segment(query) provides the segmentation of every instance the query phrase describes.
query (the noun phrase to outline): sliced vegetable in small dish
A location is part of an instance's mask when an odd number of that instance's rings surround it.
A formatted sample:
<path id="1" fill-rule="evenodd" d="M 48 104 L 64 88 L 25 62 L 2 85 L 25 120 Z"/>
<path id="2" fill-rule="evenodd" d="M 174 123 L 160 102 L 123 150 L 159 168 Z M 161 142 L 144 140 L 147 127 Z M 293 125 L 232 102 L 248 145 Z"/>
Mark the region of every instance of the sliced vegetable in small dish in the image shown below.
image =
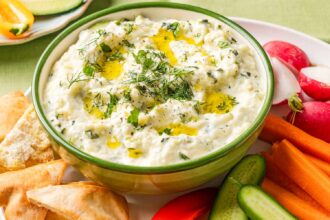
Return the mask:
<path id="1" fill-rule="evenodd" d="M 28 31 L 32 26 L 34 22 L 34 16 L 20 1 L 16 0 L 0 0 L 0 33 L 10 39 L 17 39 L 26 37 L 30 34 Z"/>
<path id="2" fill-rule="evenodd" d="M 93 0 L 88 0 L 84 1 L 80 0 L 69 1 L 57 0 L 50 0 L 46 1 L 38 0 L 24 0 L 20 1 L 16 0 L 1 0 L 0 3 L 1 7 L 0 8 L 0 46 L 7 45 L 13 45 L 25 43 L 45 35 L 55 32 L 64 27 L 69 23 L 82 15 L 87 9 Z M 29 19 L 23 19 L 23 21 L 28 21 L 18 25 L 14 25 L 13 33 L 7 31 L 11 29 L 13 20 L 9 22 L 3 23 L 3 17 L 6 18 L 10 14 L 10 18 L 14 18 L 17 13 L 21 14 L 25 13 Z M 2 4 L 7 5 L 17 5 L 18 9 L 8 14 L 6 7 L 3 7 Z M 35 18 L 33 24 L 32 23 L 31 16 Z M 51 13 L 52 15 L 43 16 Z M 40 17 L 41 13 L 45 15 L 41 16 Z M 51 1 L 51 3 L 47 2 Z M 59 13 L 61 14 L 54 14 Z"/>

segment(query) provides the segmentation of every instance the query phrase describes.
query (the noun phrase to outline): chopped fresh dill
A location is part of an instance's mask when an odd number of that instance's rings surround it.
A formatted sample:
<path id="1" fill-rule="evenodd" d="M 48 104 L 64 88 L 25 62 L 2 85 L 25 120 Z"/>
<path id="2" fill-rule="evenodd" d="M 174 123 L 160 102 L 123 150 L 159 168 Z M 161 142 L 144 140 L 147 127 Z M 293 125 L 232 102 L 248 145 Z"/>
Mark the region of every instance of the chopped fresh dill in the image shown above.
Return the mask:
<path id="1" fill-rule="evenodd" d="M 128 116 L 127 121 L 127 122 L 133 125 L 134 127 L 138 127 L 138 119 L 140 111 L 139 109 L 135 108 L 130 112 L 129 118 Z"/>
<path id="2" fill-rule="evenodd" d="M 124 22 L 126 22 L 130 20 L 126 18 L 123 18 L 118 20 L 114 23 L 119 26 L 120 25 Z"/>
<path id="3" fill-rule="evenodd" d="M 99 135 L 91 130 L 86 130 L 85 133 L 87 136 L 88 137 L 91 139 L 95 139 L 99 138 Z"/>
<path id="4" fill-rule="evenodd" d="M 220 49 L 224 49 L 229 47 L 230 45 L 228 42 L 224 41 L 219 41 L 218 46 Z"/>
<path id="5" fill-rule="evenodd" d="M 117 96 L 113 95 L 109 93 L 110 100 L 107 106 L 106 112 L 104 113 L 104 117 L 107 118 L 111 117 L 111 115 L 114 109 L 118 102 L 118 100 Z"/>
<path id="6" fill-rule="evenodd" d="M 109 61 L 119 60 L 123 60 L 124 58 L 122 54 L 123 53 L 121 53 L 118 51 L 117 51 L 113 53 L 108 56 L 107 56 L 106 60 Z"/>
<path id="7" fill-rule="evenodd" d="M 106 44 L 103 42 L 100 44 L 99 45 L 100 47 L 103 52 L 108 53 L 106 52 L 111 52 L 112 51 L 110 47 Z"/>
<path id="8" fill-rule="evenodd" d="M 179 152 L 179 157 L 184 160 L 189 160 L 190 158 L 188 156 L 181 152 Z"/>
<path id="9" fill-rule="evenodd" d="M 175 38 L 176 37 L 177 37 L 180 31 L 180 24 L 177 22 L 173 22 L 175 23 L 168 24 L 166 27 L 167 29 L 172 31 Z"/>
<path id="10" fill-rule="evenodd" d="M 94 77 L 94 74 L 97 72 L 102 72 L 102 69 L 100 65 L 96 63 L 94 63 L 86 62 L 84 66 L 83 67 L 83 72 L 86 76 L 90 77 Z"/>
<path id="11" fill-rule="evenodd" d="M 197 100 L 193 107 L 197 114 L 200 114 L 201 110 L 201 102 Z"/>
<path id="12" fill-rule="evenodd" d="M 142 70 L 140 73 L 134 72 L 130 72 L 130 83 L 136 84 L 135 88 L 142 94 L 153 97 L 160 102 L 164 102 L 170 98 L 180 100 L 192 100 L 193 94 L 190 83 L 185 79 L 186 76 L 193 73 L 191 70 L 183 69 L 176 68 L 171 66 L 166 60 L 164 54 L 151 51 L 141 50 L 136 54 L 134 54 L 135 61 L 142 66 Z"/>
<path id="13" fill-rule="evenodd" d="M 134 44 L 131 43 L 127 40 L 123 40 L 122 43 L 126 46 L 130 48 L 134 48 L 135 47 Z"/>
<path id="14" fill-rule="evenodd" d="M 171 129 L 170 128 L 166 128 L 160 132 L 159 133 L 160 135 L 164 133 L 168 135 L 172 134 L 171 133 Z"/>
<path id="15" fill-rule="evenodd" d="M 131 95 L 131 91 L 128 87 L 127 89 L 125 89 L 123 94 L 124 98 L 128 101 L 131 101 L 132 99 Z"/>
<path id="16" fill-rule="evenodd" d="M 132 23 L 126 23 L 124 28 L 126 35 L 128 35 L 132 32 L 134 28 L 134 24 Z"/>
<path id="17" fill-rule="evenodd" d="M 77 72 L 77 73 L 72 74 L 70 78 L 67 78 L 69 84 L 68 87 L 69 88 L 75 83 L 83 81 L 86 81 L 92 79 L 92 77 L 87 77 L 86 79 L 86 75 L 81 72 Z"/>

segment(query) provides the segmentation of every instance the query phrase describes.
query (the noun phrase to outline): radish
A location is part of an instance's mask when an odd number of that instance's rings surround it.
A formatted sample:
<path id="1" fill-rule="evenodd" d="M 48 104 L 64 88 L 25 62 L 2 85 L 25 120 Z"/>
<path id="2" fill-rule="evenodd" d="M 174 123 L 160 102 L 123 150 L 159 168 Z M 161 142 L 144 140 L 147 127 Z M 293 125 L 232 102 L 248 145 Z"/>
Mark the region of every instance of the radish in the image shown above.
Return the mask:
<path id="1" fill-rule="evenodd" d="M 330 103 L 315 101 L 301 103 L 301 99 L 300 102 L 296 98 L 295 96 L 294 100 L 290 100 L 290 106 L 293 110 L 287 115 L 287 119 L 296 126 L 308 133 L 327 142 L 330 142 Z"/>
<path id="2" fill-rule="evenodd" d="M 298 75 L 299 71 L 303 68 L 310 66 L 310 62 L 309 59 L 303 50 L 292 44 L 287 42 L 281 41 L 270 41 L 264 45 L 264 50 L 268 53 L 270 57 L 274 57 L 277 58 L 287 65 L 291 71 L 297 75 Z"/>
<path id="3" fill-rule="evenodd" d="M 330 69 L 329 67 L 321 66 L 316 66 L 314 67 L 310 67 L 304 68 L 300 71 L 299 78 L 299 82 L 301 87 L 304 91 L 306 94 L 315 99 L 321 101 L 325 101 L 330 100 Z"/>
<path id="4" fill-rule="evenodd" d="M 297 80 L 292 72 L 281 62 L 276 58 L 271 58 L 271 60 L 275 77 L 275 90 L 273 100 L 273 105 L 275 105 L 285 103 L 286 100 L 293 95 L 301 92 L 301 89 Z"/>

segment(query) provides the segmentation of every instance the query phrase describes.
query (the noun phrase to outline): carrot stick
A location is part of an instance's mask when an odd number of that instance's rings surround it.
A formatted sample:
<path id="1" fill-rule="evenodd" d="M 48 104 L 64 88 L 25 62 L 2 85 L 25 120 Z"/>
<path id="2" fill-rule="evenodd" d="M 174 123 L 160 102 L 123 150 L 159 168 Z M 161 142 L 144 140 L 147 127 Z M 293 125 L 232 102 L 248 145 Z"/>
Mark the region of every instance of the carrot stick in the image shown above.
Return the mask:
<path id="1" fill-rule="evenodd" d="M 299 186 L 305 191 L 322 206 L 328 211 L 330 212 L 330 178 L 322 171 L 311 162 L 306 156 L 287 140 L 283 140 L 277 145 L 273 145 L 272 154 L 274 160 L 279 168 L 290 178 Z"/>
<path id="2" fill-rule="evenodd" d="M 265 158 L 266 162 L 266 177 L 280 186 L 294 194 L 298 197 L 304 200 L 308 203 L 321 211 L 325 211 L 325 209 L 319 204 L 308 194 L 303 190 L 294 182 L 284 173 L 277 167 L 272 157 L 269 153 L 265 152 L 261 152 L 262 156 Z"/>
<path id="3" fill-rule="evenodd" d="M 292 193 L 286 190 L 274 183 L 270 180 L 266 178 L 265 178 L 262 184 L 262 188 L 268 193 L 272 196 L 281 204 L 297 217 L 302 220 L 308 220 L 312 219 L 323 220 L 329 220 L 330 218 L 330 213 L 326 212 L 327 211 L 323 212 L 310 205 L 310 204 L 298 197 Z"/>
<path id="4" fill-rule="evenodd" d="M 261 139 L 268 142 L 272 143 L 276 141 L 280 141 L 283 139 L 287 139 L 295 145 L 302 151 L 319 158 L 325 161 L 330 163 L 330 144 L 320 139 L 314 137 L 310 135 L 281 118 L 270 113 L 266 118 L 264 127 L 259 137 Z"/>
<path id="5" fill-rule="evenodd" d="M 314 157 L 307 154 L 304 155 L 313 163 L 322 170 L 329 176 L 330 176 L 330 164 L 326 162 Z"/>

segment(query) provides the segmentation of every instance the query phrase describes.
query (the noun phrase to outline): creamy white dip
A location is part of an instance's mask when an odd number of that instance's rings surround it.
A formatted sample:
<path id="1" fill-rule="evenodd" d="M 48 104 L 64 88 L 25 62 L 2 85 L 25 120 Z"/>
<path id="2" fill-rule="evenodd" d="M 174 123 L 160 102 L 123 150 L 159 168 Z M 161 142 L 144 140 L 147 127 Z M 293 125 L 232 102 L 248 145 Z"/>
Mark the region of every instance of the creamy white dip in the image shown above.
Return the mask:
<path id="1" fill-rule="evenodd" d="M 49 120 L 64 137 L 76 147 L 94 156 L 117 163 L 146 166 L 168 165 L 198 158 L 222 147 L 236 138 L 249 127 L 256 117 L 265 97 L 265 77 L 258 69 L 256 60 L 251 48 L 240 40 L 227 27 L 204 20 L 181 21 L 173 20 L 153 21 L 138 15 L 134 21 L 123 20 L 100 23 L 80 33 L 78 41 L 66 51 L 53 67 L 44 92 L 43 106 Z"/>

